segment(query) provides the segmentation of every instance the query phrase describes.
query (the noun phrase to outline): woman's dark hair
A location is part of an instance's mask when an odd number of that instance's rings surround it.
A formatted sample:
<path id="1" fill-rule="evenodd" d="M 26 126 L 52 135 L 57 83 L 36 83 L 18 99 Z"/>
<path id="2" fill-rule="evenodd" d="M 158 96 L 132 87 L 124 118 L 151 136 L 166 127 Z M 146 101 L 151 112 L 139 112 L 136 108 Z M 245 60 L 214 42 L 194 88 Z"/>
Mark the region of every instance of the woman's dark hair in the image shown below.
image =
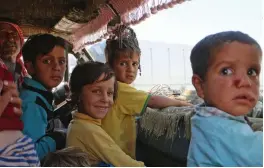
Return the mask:
<path id="1" fill-rule="evenodd" d="M 212 57 L 219 52 L 225 44 L 231 43 L 236 41 L 237 42 L 250 45 L 253 45 L 262 52 L 261 48 L 257 41 L 248 35 L 238 31 L 225 31 L 227 32 L 222 32 L 214 34 L 207 36 L 196 44 L 193 49 L 192 49 L 190 58 L 192 69 L 194 74 L 198 75 L 201 79 L 204 79 L 206 75 L 210 62 L 211 57 Z"/>
<path id="2" fill-rule="evenodd" d="M 92 84 L 97 81 L 99 77 L 103 74 L 105 74 L 104 79 L 100 80 L 102 81 L 106 81 L 114 77 L 114 73 L 112 69 L 106 64 L 99 62 L 85 62 L 87 63 L 80 64 L 76 66 L 72 72 L 70 79 L 70 85 L 71 95 L 71 99 L 74 104 L 77 104 L 78 102 L 79 97 L 83 87 L 84 86 L 88 84 Z M 115 101 L 117 94 L 117 83 L 115 80 L 114 89 L 114 94 L 113 96 Z"/>
<path id="3" fill-rule="evenodd" d="M 22 51 L 23 59 L 26 63 L 26 61 L 30 62 L 35 63 L 37 56 L 47 54 L 52 51 L 52 49 L 56 46 L 60 46 L 64 48 L 66 52 L 66 53 L 71 52 L 73 45 L 61 37 L 50 35 L 52 34 L 37 34 L 29 37 L 26 42 L 22 48 Z"/>
<path id="4" fill-rule="evenodd" d="M 111 68 L 113 68 L 115 59 L 117 59 L 117 58 L 121 52 L 131 52 L 131 53 L 135 52 L 140 55 L 141 54 L 141 50 L 140 50 L 138 41 L 135 33 L 132 28 L 128 27 L 124 25 L 120 25 L 122 26 L 117 27 L 110 37 L 106 42 L 105 55 L 107 59 L 107 63 L 109 64 Z M 139 64 L 139 69 L 141 74 L 141 68 Z"/>

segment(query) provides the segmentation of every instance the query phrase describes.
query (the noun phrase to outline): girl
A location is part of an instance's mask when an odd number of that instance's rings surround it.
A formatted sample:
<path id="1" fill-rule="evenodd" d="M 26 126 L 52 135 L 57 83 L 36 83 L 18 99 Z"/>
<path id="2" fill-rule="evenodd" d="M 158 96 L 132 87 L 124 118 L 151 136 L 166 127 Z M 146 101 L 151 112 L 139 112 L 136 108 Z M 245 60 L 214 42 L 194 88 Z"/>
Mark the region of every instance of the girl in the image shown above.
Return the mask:
<path id="1" fill-rule="evenodd" d="M 76 104 L 78 111 L 74 112 L 72 120 L 68 128 L 67 140 L 66 142 L 67 146 L 74 146 L 79 147 L 88 153 L 89 159 L 92 165 L 98 165 L 102 162 L 116 166 L 127 166 L 131 167 L 140 166 L 144 166 L 143 162 L 136 161 L 122 151 L 120 148 L 112 139 L 101 127 L 101 121 L 108 112 L 112 105 L 116 96 L 117 87 L 113 71 L 105 64 L 97 62 L 89 62 L 77 66 L 72 73 L 70 81 L 70 85 L 72 96 L 72 101 Z"/>
<path id="2" fill-rule="evenodd" d="M 146 107 L 157 108 L 164 108 L 170 106 L 187 106 L 192 104 L 181 101 L 169 98 L 162 96 L 153 96 L 146 92 L 138 90 L 129 85 L 136 79 L 137 74 L 140 69 L 140 56 L 141 52 L 139 46 L 136 36 L 135 32 L 130 28 L 125 26 L 121 26 L 115 33 L 107 42 L 105 53 L 107 61 L 110 66 L 115 72 L 118 83 L 118 97 L 110 111 L 102 121 L 102 127 L 113 139 L 121 148 L 125 153 L 129 155 L 133 158 L 135 158 L 136 140 L 136 126 L 135 117 L 138 115 L 142 115 L 146 108 Z"/>

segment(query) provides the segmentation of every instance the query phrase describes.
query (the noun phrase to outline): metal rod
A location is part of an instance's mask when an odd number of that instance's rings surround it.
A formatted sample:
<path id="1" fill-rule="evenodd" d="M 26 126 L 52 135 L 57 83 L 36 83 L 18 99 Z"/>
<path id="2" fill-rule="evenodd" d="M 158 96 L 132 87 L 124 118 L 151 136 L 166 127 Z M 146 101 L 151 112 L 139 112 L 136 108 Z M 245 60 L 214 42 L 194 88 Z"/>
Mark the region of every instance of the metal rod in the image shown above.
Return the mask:
<path id="1" fill-rule="evenodd" d="M 170 61 L 171 63 L 170 56 L 171 56 L 170 52 L 170 48 L 168 48 L 168 67 L 169 81 L 169 85 L 171 85 L 171 66 Z"/>
<path id="2" fill-rule="evenodd" d="M 113 13 L 117 16 L 119 16 L 119 13 L 117 11 L 109 1 L 110 0 L 106 1 L 107 8 L 108 7 L 109 7 Z"/>
<path id="3" fill-rule="evenodd" d="M 150 48 L 150 57 L 151 71 L 151 75 L 152 85 L 154 81 L 153 76 L 153 60 L 152 56 L 153 58 L 152 48 Z"/>

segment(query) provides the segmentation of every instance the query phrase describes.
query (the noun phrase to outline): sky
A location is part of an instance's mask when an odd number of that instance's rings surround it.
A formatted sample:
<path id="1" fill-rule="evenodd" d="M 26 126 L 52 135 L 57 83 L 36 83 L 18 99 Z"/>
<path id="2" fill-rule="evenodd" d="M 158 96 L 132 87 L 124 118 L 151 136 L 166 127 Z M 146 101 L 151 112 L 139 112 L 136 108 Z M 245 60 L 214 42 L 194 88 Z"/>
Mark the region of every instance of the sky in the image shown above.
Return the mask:
<path id="1" fill-rule="evenodd" d="M 200 40 L 209 34 L 231 30 L 241 31 L 248 34 L 259 42 L 264 50 L 264 22 L 263 18 L 264 14 L 264 2 L 261 0 L 191 0 L 178 5 L 171 9 L 161 11 L 155 15 L 152 16 L 140 24 L 133 27 L 139 40 L 145 40 L 153 42 L 159 42 L 171 44 L 186 44 L 192 47 Z M 160 81 L 165 81 L 167 71 L 163 73 L 159 73 L 167 64 L 168 60 L 164 59 L 164 62 L 161 58 L 155 61 L 159 69 L 157 72 L 154 66 L 154 74 L 156 79 Z M 179 75 L 179 70 L 172 70 L 172 79 L 181 80 Z M 138 78 L 135 83 L 142 83 L 144 81 L 151 81 L 144 75 Z M 149 64 L 149 58 L 145 63 Z M 143 73 L 147 74 L 146 69 Z M 173 64 L 176 67 L 181 66 Z M 165 78 L 161 80 L 162 76 Z M 176 60 L 177 58 L 171 58 Z M 190 65 L 186 65 L 190 68 Z M 191 78 L 189 75 L 187 78 Z"/>
<path id="2" fill-rule="evenodd" d="M 263 20 L 264 12 L 264 3 L 260 0 L 191 0 L 175 6 L 174 8 L 162 11 L 155 15 L 153 15 L 145 21 L 140 24 L 133 27 L 135 30 L 139 39 L 142 40 L 157 41 L 171 43 L 176 43 L 193 45 L 208 34 L 229 30 L 238 30 L 246 33 L 253 37 L 264 47 L 263 37 L 264 38 L 263 30 L 264 26 Z"/>

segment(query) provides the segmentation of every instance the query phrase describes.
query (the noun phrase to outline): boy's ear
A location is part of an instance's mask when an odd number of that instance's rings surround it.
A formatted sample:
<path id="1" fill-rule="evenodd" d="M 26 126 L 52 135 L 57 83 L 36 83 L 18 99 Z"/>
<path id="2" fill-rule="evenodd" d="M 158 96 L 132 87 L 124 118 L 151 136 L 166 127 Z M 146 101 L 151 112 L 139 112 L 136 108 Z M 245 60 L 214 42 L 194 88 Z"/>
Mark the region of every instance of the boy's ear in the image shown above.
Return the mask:
<path id="1" fill-rule="evenodd" d="M 203 81 L 198 75 L 194 74 L 193 73 L 192 79 L 192 83 L 196 90 L 197 94 L 200 98 L 204 99 L 204 94 Z"/>
<path id="2" fill-rule="evenodd" d="M 29 74 L 32 75 L 35 73 L 35 70 L 33 65 L 32 62 L 28 61 L 27 60 L 24 64 Z"/>

